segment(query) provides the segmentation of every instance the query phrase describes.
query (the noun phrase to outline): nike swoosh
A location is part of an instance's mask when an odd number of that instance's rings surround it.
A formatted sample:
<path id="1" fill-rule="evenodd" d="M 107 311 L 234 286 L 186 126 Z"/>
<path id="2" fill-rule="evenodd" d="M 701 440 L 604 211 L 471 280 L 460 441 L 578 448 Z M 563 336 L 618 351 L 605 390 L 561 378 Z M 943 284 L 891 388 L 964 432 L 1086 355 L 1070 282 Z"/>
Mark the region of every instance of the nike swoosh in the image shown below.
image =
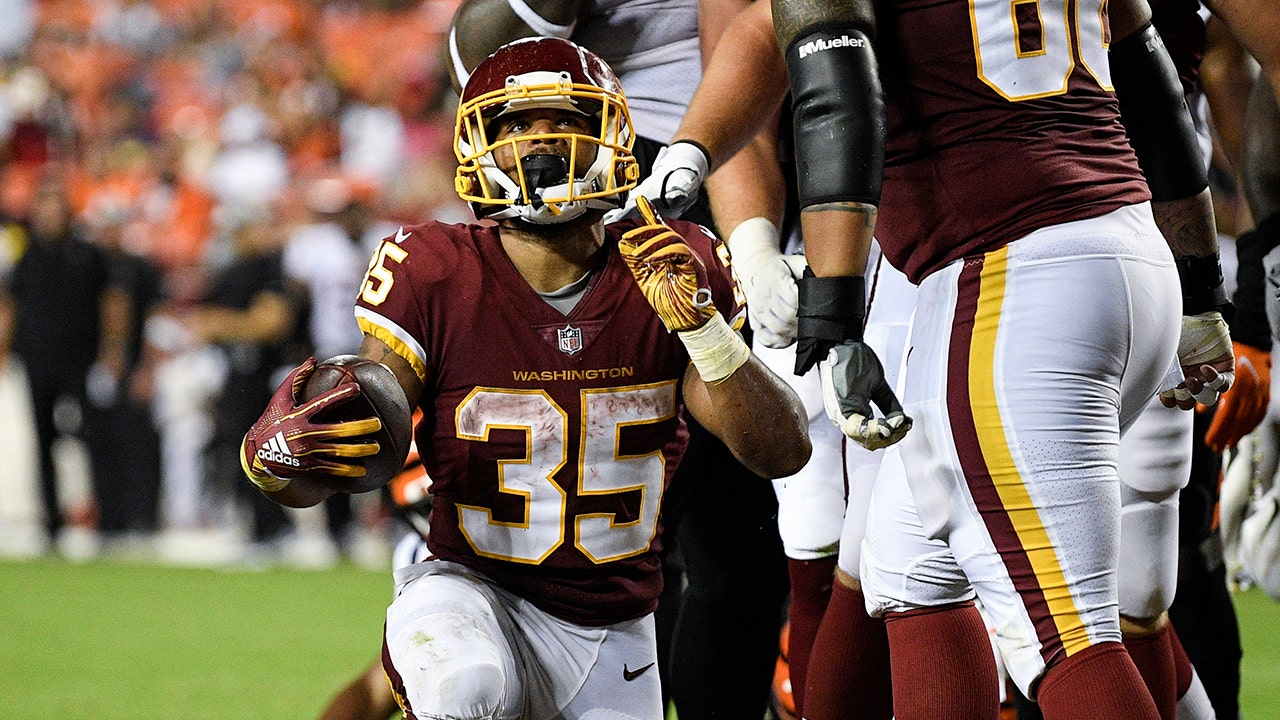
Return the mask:
<path id="1" fill-rule="evenodd" d="M 396 244 L 400 244 L 409 237 L 409 233 L 405 232 L 402 226 L 398 228 L 394 241 Z"/>
<path id="2" fill-rule="evenodd" d="M 655 664 L 652 662 L 634 671 L 628 669 L 624 662 L 624 668 L 623 677 L 626 682 L 631 682 L 643 674 Z"/>

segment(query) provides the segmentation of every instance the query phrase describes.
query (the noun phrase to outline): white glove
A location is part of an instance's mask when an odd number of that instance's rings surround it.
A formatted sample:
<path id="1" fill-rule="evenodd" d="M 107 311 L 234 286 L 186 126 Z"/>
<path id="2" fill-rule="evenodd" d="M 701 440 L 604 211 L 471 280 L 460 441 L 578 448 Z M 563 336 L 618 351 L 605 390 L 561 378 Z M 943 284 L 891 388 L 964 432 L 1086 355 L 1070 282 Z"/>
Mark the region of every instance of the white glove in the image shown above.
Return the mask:
<path id="1" fill-rule="evenodd" d="M 1197 402 L 1207 406 L 1215 405 L 1221 393 L 1226 392 L 1234 381 L 1234 369 L 1220 370 L 1210 367 L 1208 371 L 1202 370 L 1206 366 L 1233 360 L 1233 350 L 1228 328 L 1220 313 L 1216 310 L 1195 315 L 1182 316 L 1182 330 L 1177 353 L 1183 373 L 1188 380 L 1180 383 L 1175 387 L 1162 389 L 1159 395 L 1162 403 L 1167 407 L 1178 407 L 1185 410 L 1193 408 Z M 1187 383 L 1192 377 L 1203 381 L 1203 387 L 1197 392 L 1192 392 Z"/>
<path id="2" fill-rule="evenodd" d="M 1259 437 L 1257 431 L 1244 436 L 1233 450 L 1224 455 L 1224 469 L 1219 498 L 1219 512 L 1220 532 L 1223 542 L 1223 554 L 1227 569 L 1227 580 L 1234 585 L 1239 583 L 1242 570 L 1239 550 L 1241 525 L 1248 512 L 1253 492 L 1255 469 L 1258 463 L 1255 445 Z"/>
<path id="3" fill-rule="evenodd" d="M 740 223 L 730 234 L 727 241 L 738 282 L 747 299 L 747 306 L 754 338 L 766 347 L 778 349 L 787 347 L 795 342 L 798 301 L 797 278 L 801 276 L 806 265 L 804 257 L 783 255 L 779 250 L 779 232 L 770 221 L 763 217 L 755 217 Z"/>
<path id="4" fill-rule="evenodd" d="M 623 207 L 605 214 L 604 222 L 608 223 L 638 216 L 636 196 L 645 196 L 661 216 L 669 218 L 678 218 L 696 202 L 702 182 L 709 172 L 709 158 L 704 150 L 695 143 L 687 141 L 676 141 L 660 150 L 656 157 L 651 173 L 630 191 Z"/>
<path id="5" fill-rule="evenodd" d="M 871 348 L 863 342 L 846 341 L 831 348 L 826 359 L 818 364 L 826 413 L 845 435 L 869 450 L 874 450 L 889 446 L 901 440 L 912 427 L 912 419 L 905 415 L 897 398 L 885 379 L 882 365 Z M 883 417 L 875 417 L 871 407 L 872 402 L 883 412 Z"/>

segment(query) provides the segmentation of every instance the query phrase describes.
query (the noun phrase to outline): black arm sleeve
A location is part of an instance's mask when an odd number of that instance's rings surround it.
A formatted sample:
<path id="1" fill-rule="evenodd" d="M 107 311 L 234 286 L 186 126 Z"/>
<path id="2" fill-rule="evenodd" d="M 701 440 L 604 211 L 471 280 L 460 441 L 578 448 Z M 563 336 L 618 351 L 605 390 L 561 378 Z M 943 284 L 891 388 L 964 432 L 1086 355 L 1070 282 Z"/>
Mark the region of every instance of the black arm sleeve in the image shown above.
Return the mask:
<path id="1" fill-rule="evenodd" d="M 792 91 L 798 187 L 801 208 L 829 202 L 857 202 L 878 205 L 883 172 L 885 125 L 883 100 L 873 48 L 867 34 L 850 26 L 828 26 L 801 36 L 788 47 L 785 56 Z"/>
<path id="2" fill-rule="evenodd" d="M 1200 192 L 1208 186 L 1207 170 L 1197 140 L 1193 122 L 1185 103 L 1181 81 L 1160 36 L 1151 24 L 1147 23 L 1136 32 L 1112 44 L 1109 55 L 1113 83 L 1119 104 L 1122 121 L 1155 201 L 1184 199 Z"/>

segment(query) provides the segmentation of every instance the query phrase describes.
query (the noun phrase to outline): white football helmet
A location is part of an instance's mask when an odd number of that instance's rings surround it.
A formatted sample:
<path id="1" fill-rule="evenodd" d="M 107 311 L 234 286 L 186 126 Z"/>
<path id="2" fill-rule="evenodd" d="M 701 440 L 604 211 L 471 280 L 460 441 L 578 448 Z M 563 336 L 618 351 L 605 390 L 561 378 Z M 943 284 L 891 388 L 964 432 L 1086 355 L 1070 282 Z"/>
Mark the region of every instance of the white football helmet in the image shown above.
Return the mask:
<path id="1" fill-rule="evenodd" d="M 454 184 L 459 195 L 470 204 L 477 218 L 517 218 L 537 225 L 564 222 L 580 216 L 589 208 L 607 210 L 619 207 L 639 177 L 638 165 L 631 151 L 634 139 L 626 100 L 615 74 L 597 55 L 571 42 L 556 37 L 526 38 L 506 44 L 480 63 L 468 78 L 460 101 L 455 128 L 455 151 L 459 164 Z M 494 149 L 526 138 L 491 139 L 490 124 L 503 113 L 535 108 L 557 108 L 578 111 L 598 122 L 595 136 L 565 132 L 570 147 L 569 168 L 579 167 L 575 159 L 595 148 L 597 157 L 579 176 L 566 177 L 562 163 L 559 170 L 541 167 L 547 156 L 516 157 L 515 178 L 497 167 L 493 153 Z"/>

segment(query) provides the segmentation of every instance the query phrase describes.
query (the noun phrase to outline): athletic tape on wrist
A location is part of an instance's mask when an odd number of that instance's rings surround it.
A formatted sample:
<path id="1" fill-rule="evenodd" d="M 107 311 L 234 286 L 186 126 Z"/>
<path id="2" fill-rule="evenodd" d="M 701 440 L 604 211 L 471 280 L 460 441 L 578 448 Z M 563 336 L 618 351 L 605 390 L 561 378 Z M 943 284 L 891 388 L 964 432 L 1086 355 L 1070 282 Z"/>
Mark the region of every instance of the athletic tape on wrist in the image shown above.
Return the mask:
<path id="1" fill-rule="evenodd" d="M 677 333 L 689 353 L 690 359 L 704 381 L 710 383 L 717 383 L 729 377 L 750 358 L 752 352 L 736 331 L 731 328 L 720 313 L 716 312 L 706 324 L 696 329 Z"/>

